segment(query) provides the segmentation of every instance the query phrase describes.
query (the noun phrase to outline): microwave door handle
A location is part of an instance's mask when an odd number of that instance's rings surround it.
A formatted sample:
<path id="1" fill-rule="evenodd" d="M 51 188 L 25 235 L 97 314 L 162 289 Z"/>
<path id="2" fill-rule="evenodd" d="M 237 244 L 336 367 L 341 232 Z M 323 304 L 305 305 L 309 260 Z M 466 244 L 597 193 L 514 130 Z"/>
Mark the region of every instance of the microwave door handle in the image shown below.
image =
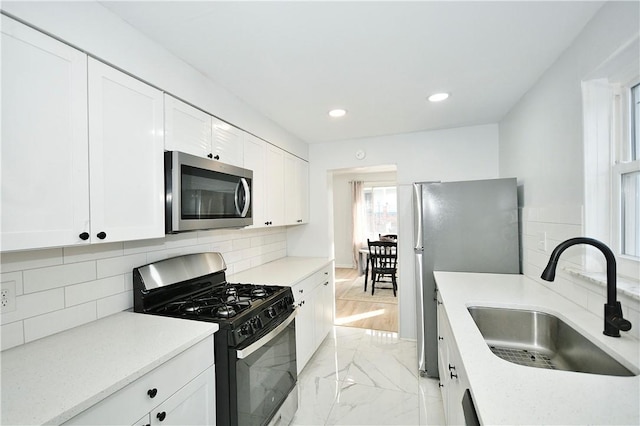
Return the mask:
<path id="1" fill-rule="evenodd" d="M 235 197 L 235 201 L 236 213 L 241 217 L 246 217 L 250 204 L 251 195 L 250 194 L 249 185 L 246 178 L 241 178 L 236 188 Z M 242 211 L 240 211 L 239 202 L 239 193 L 240 185 L 241 183 L 244 190 L 245 197 L 244 198 L 244 203 Z"/>

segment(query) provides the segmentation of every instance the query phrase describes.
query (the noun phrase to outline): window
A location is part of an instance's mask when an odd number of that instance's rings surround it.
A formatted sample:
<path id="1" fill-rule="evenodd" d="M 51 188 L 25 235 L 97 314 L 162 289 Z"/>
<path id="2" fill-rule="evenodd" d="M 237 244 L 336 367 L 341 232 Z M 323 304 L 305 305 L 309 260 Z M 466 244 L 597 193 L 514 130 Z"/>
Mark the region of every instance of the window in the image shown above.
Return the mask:
<path id="1" fill-rule="evenodd" d="M 365 184 L 364 190 L 365 212 L 365 237 L 372 240 L 378 240 L 380 234 L 397 234 L 397 192 L 395 186 L 368 186 Z"/>
<path id="2" fill-rule="evenodd" d="M 629 89 L 629 127 L 628 136 L 621 141 L 620 151 L 620 158 L 613 167 L 614 179 L 620 180 L 619 200 L 620 242 L 621 254 L 640 258 L 640 84 L 637 84 Z"/>
<path id="3" fill-rule="evenodd" d="M 640 277 L 640 56 L 640 39 L 635 39 L 619 49 L 617 53 L 595 70 L 583 84 L 583 100 L 585 196 L 584 215 L 585 235 L 602 241 L 609 245 L 616 255 L 619 274 L 628 277 Z M 597 260 L 587 259 L 586 269 L 591 271 L 598 269 Z"/>

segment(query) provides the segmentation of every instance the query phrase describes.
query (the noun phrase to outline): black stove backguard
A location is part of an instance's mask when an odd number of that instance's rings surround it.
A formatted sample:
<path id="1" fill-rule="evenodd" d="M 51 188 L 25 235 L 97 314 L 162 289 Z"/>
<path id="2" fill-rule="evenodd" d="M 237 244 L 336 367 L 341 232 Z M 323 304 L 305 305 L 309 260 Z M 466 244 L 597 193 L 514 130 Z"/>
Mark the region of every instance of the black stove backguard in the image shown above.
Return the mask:
<path id="1" fill-rule="evenodd" d="M 218 425 L 265 425 L 273 416 L 295 386 L 297 379 L 295 340 L 295 314 L 293 294 L 290 287 L 272 286 L 236 283 L 227 283 L 225 273 L 226 265 L 220 253 L 209 252 L 175 257 L 133 269 L 135 312 L 217 323 L 220 328 L 215 334 L 216 404 L 216 419 Z"/>

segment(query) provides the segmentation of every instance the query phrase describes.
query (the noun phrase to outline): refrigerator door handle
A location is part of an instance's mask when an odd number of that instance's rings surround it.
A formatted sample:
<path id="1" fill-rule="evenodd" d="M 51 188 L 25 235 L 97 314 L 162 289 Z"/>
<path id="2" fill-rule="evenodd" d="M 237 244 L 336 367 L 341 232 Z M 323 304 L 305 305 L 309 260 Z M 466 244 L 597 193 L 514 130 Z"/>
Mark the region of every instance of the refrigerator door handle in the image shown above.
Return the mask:
<path id="1" fill-rule="evenodd" d="M 423 220 L 422 203 L 422 185 L 418 184 L 414 184 L 414 198 L 413 196 L 414 204 L 414 244 L 415 242 L 414 250 L 423 250 L 422 239 L 422 224 Z"/>
<path id="2" fill-rule="evenodd" d="M 416 295 L 417 321 L 417 334 L 418 370 L 421 376 L 426 376 L 425 332 L 424 304 L 423 291 L 423 270 L 422 266 L 423 256 L 423 249 L 415 249 L 415 275 Z"/>

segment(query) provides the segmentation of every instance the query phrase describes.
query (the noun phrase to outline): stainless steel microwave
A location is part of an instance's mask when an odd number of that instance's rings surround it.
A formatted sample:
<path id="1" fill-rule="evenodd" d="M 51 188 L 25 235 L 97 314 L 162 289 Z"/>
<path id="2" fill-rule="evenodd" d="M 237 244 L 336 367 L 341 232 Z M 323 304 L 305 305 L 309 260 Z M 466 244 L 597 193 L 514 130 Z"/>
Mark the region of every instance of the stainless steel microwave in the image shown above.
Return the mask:
<path id="1" fill-rule="evenodd" d="M 165 221 L 166 233 L 223 228 L 239 228 L 253 224 L 251 198 L 253 171 L 176 151 L 165 152 L 165 184 L 166 198 Z"/>

